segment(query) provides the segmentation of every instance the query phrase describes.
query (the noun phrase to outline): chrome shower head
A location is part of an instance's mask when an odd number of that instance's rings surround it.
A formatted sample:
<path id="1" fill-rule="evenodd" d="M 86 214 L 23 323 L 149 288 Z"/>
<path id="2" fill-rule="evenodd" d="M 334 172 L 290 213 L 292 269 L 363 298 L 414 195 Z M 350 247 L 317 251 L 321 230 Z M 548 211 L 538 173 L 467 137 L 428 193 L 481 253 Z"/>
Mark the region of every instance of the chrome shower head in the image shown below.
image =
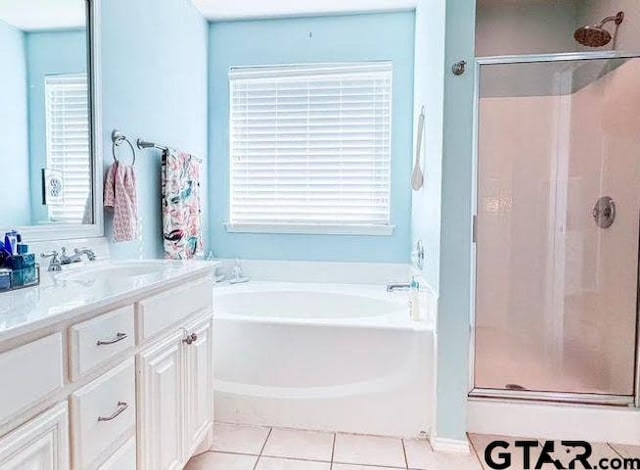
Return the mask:
<path id="1" fill-rule="evenodd" d="M 615 22 L 616 26 L 619 26 L 624 20 L 624 12 L 620 12 L 615 16 L 606 17 L 599 25 L 589 25 L 577 29 L 574 34 L 574 39 L 582 45 L 590 47 L 602 47 L 610 43 L 613 37 L 611 33 L 604 28 L 604 25 L 610 22 Z"/>

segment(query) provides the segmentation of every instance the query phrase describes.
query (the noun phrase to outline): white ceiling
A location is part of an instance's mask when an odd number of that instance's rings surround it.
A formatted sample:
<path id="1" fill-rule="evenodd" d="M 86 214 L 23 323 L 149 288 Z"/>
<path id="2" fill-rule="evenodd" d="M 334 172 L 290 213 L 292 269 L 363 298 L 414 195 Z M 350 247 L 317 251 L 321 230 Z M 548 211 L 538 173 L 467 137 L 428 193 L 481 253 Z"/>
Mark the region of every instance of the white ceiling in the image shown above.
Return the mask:
<path id="1" fill-rule="evenodd" d="M 0 20 L 24 31 L 32 31 L 77 28 L 85 26 L 85 0 L 0 0 Z"/>
<path id="2" fill-rule="evenodd" d="M 225 20 L 259 18 L 301 16 L 374 12 L 414 9 L 417 0 L 286 0 L 191 0 L 207 19 L 216 21 Z"/>

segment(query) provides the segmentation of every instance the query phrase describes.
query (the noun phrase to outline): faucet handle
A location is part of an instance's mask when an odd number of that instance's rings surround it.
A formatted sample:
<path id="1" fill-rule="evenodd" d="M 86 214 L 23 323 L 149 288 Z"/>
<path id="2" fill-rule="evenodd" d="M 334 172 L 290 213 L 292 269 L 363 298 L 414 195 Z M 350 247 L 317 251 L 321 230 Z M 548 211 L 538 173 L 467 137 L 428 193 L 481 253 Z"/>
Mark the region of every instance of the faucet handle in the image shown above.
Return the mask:
<path id="1" fill-rule="evenodd" d="M 57 251 L 54 250 L 48 253 L 41 253 L 41 257 L 44 258 L 51 258 L 51 260 L 48 269 L 49 272 L 54 272 L 61 271 L 62 268 L 60 259 L 58 257 L 59 255 Z"/>

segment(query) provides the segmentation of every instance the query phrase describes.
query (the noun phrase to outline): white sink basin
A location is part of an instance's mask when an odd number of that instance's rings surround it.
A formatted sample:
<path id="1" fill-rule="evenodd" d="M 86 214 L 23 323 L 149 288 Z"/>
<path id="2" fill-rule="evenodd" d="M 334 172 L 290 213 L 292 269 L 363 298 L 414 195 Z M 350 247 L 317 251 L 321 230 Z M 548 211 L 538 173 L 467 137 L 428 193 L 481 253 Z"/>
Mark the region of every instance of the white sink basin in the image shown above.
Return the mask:
<path id="1" fill-rule="evenodd" d="M 159 262 L 135 262 L 121 263 L 111 262 L 93 266 L 89 263 L 82 266 L 73 267 L 67 272 L 64 271 L 56 275 L 57 279 L 68 281 L 89 281 L 93 280 L 97 281 L 106 280 L 120 280 L 126 278 L 132 278 L 160 272 L 167 269 L 167 265 Z"/>

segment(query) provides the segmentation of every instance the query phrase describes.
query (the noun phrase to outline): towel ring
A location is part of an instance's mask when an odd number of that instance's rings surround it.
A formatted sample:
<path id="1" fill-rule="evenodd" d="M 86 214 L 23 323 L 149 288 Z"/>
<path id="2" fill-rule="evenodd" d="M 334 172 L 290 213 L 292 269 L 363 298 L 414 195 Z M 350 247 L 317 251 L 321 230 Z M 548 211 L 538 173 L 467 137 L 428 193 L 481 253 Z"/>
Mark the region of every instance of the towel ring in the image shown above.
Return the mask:
<path id="1" fill-rule="evenodd" d="M 119 159 L 117 158 L 116 151 L 116 147 L 120 146 L 124 142 L 126 142 L 131 150 L 132 154 L 132 161 L 131 166 L 135 165 L 136 159 L 136 152 L 134 147 L 131 141 L 123 134 L 117 130 L 112 131 L 112 152 L 113 158 L 115 162 L 120 163 Z"/>

